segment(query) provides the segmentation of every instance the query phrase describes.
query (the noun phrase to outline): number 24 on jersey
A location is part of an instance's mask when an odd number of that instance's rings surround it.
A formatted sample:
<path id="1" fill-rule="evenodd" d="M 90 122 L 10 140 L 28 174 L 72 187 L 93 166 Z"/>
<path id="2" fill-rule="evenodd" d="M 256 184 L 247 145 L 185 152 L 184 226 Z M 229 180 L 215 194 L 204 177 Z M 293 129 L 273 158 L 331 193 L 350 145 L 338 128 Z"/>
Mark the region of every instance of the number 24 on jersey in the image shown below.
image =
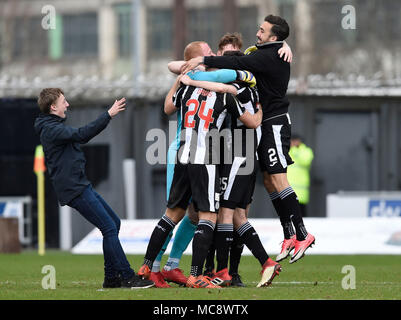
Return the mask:
<path id="1" fill-rule="evenodd" d="M 214 120 L 213 116 L 212 118 L 213 110 L 211 107 L 206 108 L 206 101 L 201 101 L 203 102 L 199 103 L 199 101 L 195 99 L 191 99 L 187 101 L 186 105 L 188 109 L 185 115 L 185 120 L 184 124 L 185 128 L 195 128 L 196 124 L 195 115 L 197 114 L 200 119 L 204 120 L 204 130 L 209 130 L 210 122 L 211 124 Z M 199 109 L 199 104 L 200 104 L 200 108 Z"/>

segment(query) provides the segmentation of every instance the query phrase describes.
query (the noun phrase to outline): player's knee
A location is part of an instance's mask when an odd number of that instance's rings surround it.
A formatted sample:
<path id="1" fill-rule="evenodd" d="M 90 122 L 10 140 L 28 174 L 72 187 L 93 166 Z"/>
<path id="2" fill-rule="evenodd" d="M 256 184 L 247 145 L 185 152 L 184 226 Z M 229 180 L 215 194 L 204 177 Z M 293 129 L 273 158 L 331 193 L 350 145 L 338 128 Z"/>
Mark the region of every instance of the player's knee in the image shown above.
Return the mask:
<path id="1" fill-rule="evenodd" d="M 181 221 L 185 214 L 186 210 L 185 210 L 181 208 L 177 207 L 172 209 L 171 208 L 167 208 L 165 213 L 167 217 L 171 219 L 176 224 Z"/>
<path id="2" fill-rule="evenodd" d="M 264 185 L 266 190 L 270 193 L 274 192 L 275 190 L 274 184 L 273 184 L 271 176 L 267 174 L 264 174 L 263 181 Z"/>
<path id="3" fill-rule="evenodd" d="M 246 217 L 245 217 L 239 216 L 241 217 L 234 217 L 234 222 L 233 220 L 234 227 L 235 229 L 239 229 L 239 227 L 240 227 L 248 221 Z"/>
<path id="4" fill-rule="evenodd" d="M 199 215 L 199 220 L 206 220 L 212 223 L 212 224 L 216 224 L 217 220 L 217 215 L 216 213 L 208 212 L 201 212 L 200 210 Z"/>
<path id="5" fill-rule="evenodd" d="M 288 187 L 289 187 L 289 182 L 288 182 L 286 173 L 282 173 L 278 174 L 275 174 L 270 176 L 271 183 L 274 188 L 277 192 L 280 192 Z"/>
<path id="6" fill-rule="evenodd" d="M 196 212 L 194 207 L 192 203 L 189 206 L 187 211 L 188 215 L 189 218 L 192 223 L 196 225 L 196 223 L 197 225 L 199 220 L 198 216 L 198 212 Z"/>
<path id="7" fill-rule="evenodd" d="M 218 223 L 225 223 L 223 224 L 233 223 L 233 220 L 234 210 L 227 208 L 220 208 L 217 219 Z"/>
<path id="8" fill-rule="evenodd" d="M 247 217 L 247 213 L 246 210 L 240 208 L 236 208 L 234 213 L 233 220 L 234 228 L 237 229 L 242 225 L 248 221 Z"/>

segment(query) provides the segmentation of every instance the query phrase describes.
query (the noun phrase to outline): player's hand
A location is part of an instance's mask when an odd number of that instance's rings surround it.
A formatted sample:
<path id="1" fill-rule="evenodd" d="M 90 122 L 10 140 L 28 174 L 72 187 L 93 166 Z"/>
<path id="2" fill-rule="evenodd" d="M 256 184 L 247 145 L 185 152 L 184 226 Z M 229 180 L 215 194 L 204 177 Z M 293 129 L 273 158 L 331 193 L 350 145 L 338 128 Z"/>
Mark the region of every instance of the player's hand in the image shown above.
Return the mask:
<path id="1" fill-rule="evenodd" d="M 256 79 L 252 73 L 248 71 L 238 70 L 237 71 L 237 80 L 242 81 L 246 83 L 251 87 L 254 87 L 256 84 Z"/>
<path id="2" fill-rule="evenodd" d="M 257 110 L 258 110 L 256 114 L 258 115 L 258 120 L 260 120 L 260 124 L 262 123 L 263 117 L 263 112 L 261 104 L 258 101 L 256 105 L 257 106 Z"/>
<path id="3" fill-rule="evenodd" d="M 198 56 L 198 57 L 193 58 L 186 62 L 182 68 L 181 71 L 182 74 L 185 74 L 195 68 L 203 62 L 203 58 L 202 56 Z"/>
<path id="4" fill-rule="evenodd" d="M 259 49 L 254 45 L 255 46 L 251 46 L 247 48 L 244 52 L 245 55 L 248 55 L 257 50 Z"/>
<path id="5" fill-rule="evenodd" d="M 184 74 L 185 75 L 181 75 L 180 80 L 183 84 L 188 86 L 191 85 L 191 79 L 188 75 Z"/>
<path id="6" fill-rule="evenodd" d="M 206 66 L 202 64 L 201 64 L 197 66 L 196 69 L 197 70 L 202 71 L 206 71 Z"/>
<path id="7" fill-rule="evenodd" d="M 292 61 L 293 55 L 291 49 L 285 41 L 284 42 L 283 46 L 278 50 L 279 57 L 284 59 L 284 61 L 291 63 Z"/>
<path id="8" fill-rule="evenodd" d="M 120 112 L 124 110 L 125 110 L 126 100 L 127 99 L 123 98 L 119 100 L 115 100 L 114 104 L 112 106 L 108 111 L 109 114 L 112 118 Z"/>

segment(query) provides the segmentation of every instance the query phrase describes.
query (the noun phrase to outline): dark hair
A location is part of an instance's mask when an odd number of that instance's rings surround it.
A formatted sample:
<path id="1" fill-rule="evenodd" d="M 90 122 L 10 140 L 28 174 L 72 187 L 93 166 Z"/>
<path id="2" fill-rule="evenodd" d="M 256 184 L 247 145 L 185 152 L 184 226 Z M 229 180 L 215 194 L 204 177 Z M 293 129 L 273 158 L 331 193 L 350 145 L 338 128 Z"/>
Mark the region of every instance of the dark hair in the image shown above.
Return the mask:
<path id="1" fill-rule="evenodd" d="M 271 29 L 272 34 L 276 36 L 278 41 L 282 41 L 286 39 L 289 35 L 289 26 L 285 19 L 281 18 L 282 17 L 271 15 L 269 15 L 265 17 L 264 21 L 268 22 L 273 25 Z"/>
<path id="2" fill-rule="evenodd" d="M 220 40 L 218 44 L 218 49 L 222 51 L 223 47 L 229 44 L 231 44 L 236 47 L 240 49 L 242 48 L 242 35 L 239 33 L 236 32 L 232 33 L 226 33 Z"/>
<path id="3" fill-rule="evenodd" d="M 238 50 L 227 50 L 229 51 L 225 51 L 223 55 L 224 56 L 244 56 L 244 53 Z"/>
<path id="4" fill-rule="evenodd" d="M 56 101 L 62 93 L 64 96 L 64 92 L 59 88 L 44 88 L 40 93 L 38 99 L 38 104 L 41 112 L 44 113 L 50 113 L 50 108 L 52 104 L 56 102 Z"/>

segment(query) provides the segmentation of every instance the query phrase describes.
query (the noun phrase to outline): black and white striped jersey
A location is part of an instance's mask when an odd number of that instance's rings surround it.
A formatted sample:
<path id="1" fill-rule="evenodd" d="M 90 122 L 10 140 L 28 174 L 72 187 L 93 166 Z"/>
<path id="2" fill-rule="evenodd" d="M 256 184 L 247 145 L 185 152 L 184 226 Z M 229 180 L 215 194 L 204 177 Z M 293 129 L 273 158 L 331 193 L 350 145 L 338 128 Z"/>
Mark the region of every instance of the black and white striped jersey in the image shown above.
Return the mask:
<path id="1" fill-rule="evenodd" d="M 254 134 L 251 137 L 254 144 L 254 149 L 256 153 L 257 148 L 261 139 L 261 126 L 255 129 L 250 129 L 245 126 L 238 118 L 232 118 L 231 122 L 231 126 L 233 141 L 233 145 L 239 142 L 235 140 L 240 136 L 242 137 L 240 141 L 242 147 L 236 148 L 237 152 L 234 156 L 239 156 L 238 152 L 244 156 L 245 156 L 246 152 L 246 145 L 250 143 L 249 138 L 246 134 L 247 130 L 252 130 Z M 250 114 L 254 114 L 258 111 L 257 106 L 259 103 L 259 96 L 256 87 L 250 87 L 245 83 L 233 83 L 237 90 L 236 100 L 239 101 L 244 111 L 248 111 Z M 235 151 L 235 148 L 232 149 Z"/>
<path id="2" fill-rule="evenodd" d="M 181 163 L 204 164 L 218 164 L 220 161 L 220 144 L 219 131 L 228 111 L 235 117 L 243 115 L 244 109 L 239 103 L 233 104 L 227 104 L 226 100 L 229 94 L 210 91 L 198 87 L 182 85 L 173 96 L 173 103 L 179 110 L 182 121 L 181 124 L 181 138 L 180 147 L 178 153 L 178 159 Z"/>

